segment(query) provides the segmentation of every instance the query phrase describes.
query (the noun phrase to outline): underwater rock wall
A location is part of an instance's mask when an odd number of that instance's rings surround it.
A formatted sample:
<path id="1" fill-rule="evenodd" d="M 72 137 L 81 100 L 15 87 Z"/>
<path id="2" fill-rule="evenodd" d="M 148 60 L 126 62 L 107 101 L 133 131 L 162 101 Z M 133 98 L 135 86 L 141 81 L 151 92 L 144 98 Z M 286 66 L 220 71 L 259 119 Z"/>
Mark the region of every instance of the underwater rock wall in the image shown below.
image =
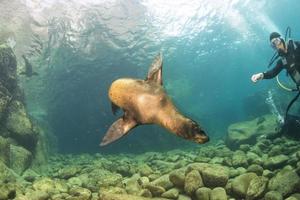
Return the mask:
<path id="1" fill-rule="evenodd" d="M 21 174 L 36 161 L 40 164 L 45 161 L 45 155 L 41 134 L 40 135 L 41 130 L 34 124 L 28 115 L 24 103 L 24 96 L 18 85 L 17 78 L 17 64 L 16 57 L 11 48 L 6 45 L 1 45 L 0 48 L 0 118 L 0 164 L 4 164 L 18 174 Z M 6 179 L 0 179 L 1 181 Z"/>

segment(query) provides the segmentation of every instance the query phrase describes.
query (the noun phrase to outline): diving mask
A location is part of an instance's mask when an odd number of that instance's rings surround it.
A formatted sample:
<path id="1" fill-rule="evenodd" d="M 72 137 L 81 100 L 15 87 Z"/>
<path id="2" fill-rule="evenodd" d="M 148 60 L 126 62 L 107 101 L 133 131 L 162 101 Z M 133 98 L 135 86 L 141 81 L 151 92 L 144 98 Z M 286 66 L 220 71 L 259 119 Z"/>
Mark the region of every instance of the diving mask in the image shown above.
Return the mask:
<path id="1" fill-rule="evenodd" d="M 282 42 L 280 37 L 276 37 L 278 38 L 273 38 L 271 41 L 271 47 L 276 50 L 278 45 Z"/>

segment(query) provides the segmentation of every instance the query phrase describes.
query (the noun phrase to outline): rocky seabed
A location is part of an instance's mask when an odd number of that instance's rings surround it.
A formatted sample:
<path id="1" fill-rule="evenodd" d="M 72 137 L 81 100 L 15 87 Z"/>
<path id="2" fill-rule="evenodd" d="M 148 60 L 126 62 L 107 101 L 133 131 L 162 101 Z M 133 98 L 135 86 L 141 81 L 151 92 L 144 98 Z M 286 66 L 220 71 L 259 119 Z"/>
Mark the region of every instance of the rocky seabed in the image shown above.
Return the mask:
<path id="1" fill-rule="evenodd" d="M 96 154 L 92 155 L 55 155 L 50 159 L 45 171 L 38 173 L 31 169 L 26 170 L 22 175 L 18 175 L 8 168 L 5 164 L 0 162 L 0 199 L 35 200 L 44 200 L 48 199 L 55 200 L 63 199 L 74 200 L 145 200 L 149 199 L 164 200 L 169 199 L 174 200 L 254 200 L 258 199 L 269 200 L 300 200 L 300 142 L 281 137 L 273 140 L 262 138 L 254 145 L 242 144 L 236 151 L 230 150 L 221 140 L 217 143 L 203 146 L 188 150 L 176 150 L 165 152 L 152 152 L 136 155 L 129 154 L 109 155 Z"/>

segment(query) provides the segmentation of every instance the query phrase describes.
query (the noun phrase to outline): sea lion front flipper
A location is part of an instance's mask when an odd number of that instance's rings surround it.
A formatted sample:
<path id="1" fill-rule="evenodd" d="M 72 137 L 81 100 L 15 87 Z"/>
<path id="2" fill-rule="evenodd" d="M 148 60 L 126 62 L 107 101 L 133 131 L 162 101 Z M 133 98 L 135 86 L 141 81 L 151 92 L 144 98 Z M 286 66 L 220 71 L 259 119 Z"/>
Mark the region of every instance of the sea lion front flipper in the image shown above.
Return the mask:
<path id="1" fill-rule="evenodd" d="M 137 124 L 135 120 L 131 119 L 127 119 L 124 117 L 123 117 L 119 119 L 112 124 L 106 134 L 102 140 L 102 141 L 100 144 L 100 146 L 104 146 L 116 140 L 117 140 L 128 133 L 128 131 L 135 127 Z"/>
<path id="2" fill-rule="evenodd" d="M 162 53 L 159 53 L 155 58 L 150 67 L 148 73 L 146 80 L 147 81 L 153 81 L 161 85 L 162 85 L 162 68 L 163 62 L 162 57 Z"/>
<path id="3" fill-rule="evenodd" d="M 117 111 L 121 108 L 119 107 L 115 104 L 112 102 L 111 103 L 111 108 L 114 115 L 116 115 Z"/>

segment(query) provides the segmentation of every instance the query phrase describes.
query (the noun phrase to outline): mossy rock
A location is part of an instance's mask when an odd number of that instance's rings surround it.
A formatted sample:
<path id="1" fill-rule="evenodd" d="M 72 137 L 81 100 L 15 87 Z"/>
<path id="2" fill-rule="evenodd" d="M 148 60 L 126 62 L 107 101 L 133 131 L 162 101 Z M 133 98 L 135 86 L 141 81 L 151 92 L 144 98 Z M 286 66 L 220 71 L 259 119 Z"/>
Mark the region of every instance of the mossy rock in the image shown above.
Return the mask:
<path id="1" fill-rule="evenodd" d="M 131 177 L 126 179 L 122 182 L 125 187 L 127 193 L 130 194 L 136 195 L 139 194 L 139 193 L 142 189 L 142 187 L 140 183 L 140 175 L 138 174 L 136 174 Z"/>
<path id="2" fill-rule="evenodd" d="M 2 182 L 14 182 L 18 176 L 17 174 L 16 174 L 10 169 L 2 162 L 0 160 L 0 184 L 1 186 Z"/>
<path id="3" fill-rule="evenodd" d="M 239 198 L 245 198 L 247 193 L 248 188 L 250 184 L 253 179 L 259 177 L 254 173 L 245 173 L 247 174 L 243 174 L 233 179 L 232 184 L 232 191 L 234 195 L 235 196 Z"/>
<path id="4" fill-rule="evenodd" d="M 257 164 L 253 164 L 251 165 L 247 168 L 247 172 L 251 172 L 255 173 L 259 176 L 260 176 L 263 174 L 263 170 L 264 170 L 262 166 L 261 168 L 261 166 Z"/>
<path id="5" fill-rule="evenodd" d="M 202 187 L 200 188 L 196 191 L 195 196 L 197 200 L 209 200 L 210 198 L 211 189 L 206 187 Z"/>
<path id="6" fill-rule="evenodd" d="M 31 153 L 29 151 L 22 147 L 13 145 L 10 145 L 10 165 L 9 167 L 14 170 L 17 174 L 21 175 L 26 169 L 28 169 L 32 161 L 33 157 Z"/>
<path id="7" fill-rule="evenodd" d="M 3 119 L 6 113 L 7 107 L 8 106 L 10 101 L 12 97 L 9 91 L 3 86 L 1 82 L 0 83 L 0 120 L 4 120 Z"/>
<path id="8" fill-rule="evenodd" d="M 193 199 L 189 196 L 185 194 L 179 194 L 178 199 L 176 200 L 191 200 Z"/>
<path id="9" fill-rule="evenodd" d="M 228 168 L 224 167 L 220 165 L 211 164 L 210 166 L 200 171 L 203 181 L 203 182 L 205 186 L 210 188 L 219 187 L 223 187 L 226 185 L 229 178 L 229 172 Z"/>
<path id="10" fill-rule="evenodd" d="M 68 166 L 59 170 L 56 176 L 62 179 L 68 179 L 75 176 L 80 173 L 80 172 L 82 169 L 82 167 L 74 165 L 75 166 Z"/>
<path id="11" fill-rule="evenodd" d="M 177 199 L 179 195 L 180 191 L 178 188 L 173 188 L 165 192 L 161 195 L 161 197 L 171 199 Z"/>
<path id="12" fill-rule="evenodd" d="M 10 144 L 8 140 L 7 139 L 0 136 L 0 161 L 2 161 L 5 165 L 9 165 L 10 159 Z"/>
<path id="13" fill-rule="evenodd" d="M 7 128 L 11 134 L 12 137 L 19 143 L 26 148 L 32 150 L 34 150 L 36 146 L 37 140 L 37 133 L 34 132 L 32 124 L 26 112 L 24 105 L 19 101 L 13 101 L 10 105 L 9 107 L 7 120 L 6 125 Z"/>
<path id="14" fill-rule="evenodd" d="M 246 196 L 246 200 L 248 200 L 261 199 L 261 198 L 265 192 L 265 191 L 267 187 L 268 179 L 264 177 L 260 176 L 253 178 L 250 182 L 249 186 L 247 190 Z"/>
<path id="15" fill-rule="evenodd" d="M 199 188 L 204 186 L 202 178 L 198 170 L 193 170 L 188 173 L 187 174 L 185 178 L 185 182 L 184 189 L 185 193 L 189 195 L 193 195 L 196 191 Z"/>
<path id="16" fill-rule="evenodd" d="M 40 179 L 35 181 L 34 182 L 32 185 L 33 189 L 37 191 L 42 191 L 48 193 L 54 193 L 56 190 L 55 181 L 47 177 L 44 177 Z"/>
<path id="17" fill-rule="evenodd" d="M 274 191 L 270 191 L 266 193 L 264 197 L 264 200 L 283 200 L 283 198 L 280 192 Z"/>
<path id="18" fill-rule="evenodd" d="M 226 200 L 228 199 L 227 196 L 225 189 L 221 187 L 217 187 L 213 189 L 210 193 L 210 200 Z"/>
<path id="19" fill-rule="evenodd" d="M 166 198 L 149 198 L 137 196 L 124 194 L 114 194 L 104 193 L 100 195 L 99 200 L 170 200 Z"/>
<path id="20" fill-rule="evenodd" d="M 92 192 L 89 190 L 85 188 L 79 187 L 74 187 L 70 189 L 69 194 L 73 196 L 73 197 L 77 197 L 75 198 L 81 200 L 86 200 L 91 199 L 92 195 Z"/>
<path id="21" fill-rule="evenodd" d="M 237 167 L 247 167 L 248 165 L 248 161 L 246 155 L 243 151 L 239 150 L 235 151 L 235 152 L 232 157 L 232 166 Z"/>
<path id="22" fill-rule="evenodd" d="M 3 85 L 4 87 L 8 89 L 8 91 L 13 92 L 17 87 L 17 77 L 16 70 L 17 64 L 16 57 L 14 53 L 11 48 L 7 45 L 3 45 L 0 45 L 0 72 L 1 70 L 0 77 L 0 81 Z"/>
<path id="23" fill-rule="evenodd" d="M 139 166 L 138 167 L 138 171 L 141 175 L 142 176 L 148 176 L 153 173 L 153 172 L 152 168 L 148 165 L 147 164 L 143 164 Z"/>
<path id="24" fill-rule="evenodd" d="M 179 188 L 183 188 L 184 187 L 185 179 L 185 169 L 177 169 L 173 171 L 169 174 L 169 179 L 175 186 Z"/>
<path id="25" fill-rule="evenodd" d="M 94 180 L 95 180 L 100 187 L 117 186 L 121 186 L 122 184 L 122 176 L 119 174 L 111 173 L 110 171 L 102 169 L 95 169 L 88 175 Z"/>
<path id="26" fill-rule="evenodd" d="M 249 121 L 240 122 L 232 124 L 228 127 L 228 132 L 227 136 L 226 141 L 227 146 L 233 149 L 237 149 L 241 144 L 253 144 L 255 143 L 258 136 L 267 135 L 273 135 L 277 133 L 279 124 L 278 124 L 276 116 L 272 115 L 264 115 L 253 120 Z"/>
<path id="27" fill-rule="evenodd" d="M 269 181 L 268 188 L 270 190 L 276 191 L 280 193 L 283 197 L 287 197 L 287 195 L 288 195 L 299 189 L 300 185 L 300 178 L 295 171 L 288 169 L 285 168 L 278 172 L 275 177 L 274 177 Z"/>
<path id="28" fill-rule="evenodd" d="M 153 196 L 158 197 L 156 196 L 160 196 L 165 192 L 166 192 L 165 188 L 164 188 L 160 186 L 154 185 L 150 183 L 147 184 L 146 185 L 145 183 L 144 188 L 149 190 Z"/>
<path id="29" fill-rule="evenodd" d="M 14 184 L 10 183 L 4 183 L 6 184 L 1 184 L 0 187 L 0 198 L 1 200 L 4 199 L 14 199 L 16 196 L 16 189 Z"/>
<path id="30" fill-rule="evenodd" d="M 296 193 L 292 195 L 285 200 L 299 200 L 300 198 L 300 193 Z"/>
<path id="31" fill-rule="evenodd" d="M 276 156 L 270 157 L 266 160 L 264 164 L 267 169 L 271 169 L 271 170 L 283 168 L 289 160 L 290 159 L 289 156 L 288 156 L 281 154 Z"/>
<path id="32" fill-rule="evenodd" d="M 166 174 L 151 182 L 151 184 L 158 186 L 160 186 L 167 190 L 171 189 L 174 185 L 171 181 L 170 182 L 169 176 L 170 175 Z"/>

